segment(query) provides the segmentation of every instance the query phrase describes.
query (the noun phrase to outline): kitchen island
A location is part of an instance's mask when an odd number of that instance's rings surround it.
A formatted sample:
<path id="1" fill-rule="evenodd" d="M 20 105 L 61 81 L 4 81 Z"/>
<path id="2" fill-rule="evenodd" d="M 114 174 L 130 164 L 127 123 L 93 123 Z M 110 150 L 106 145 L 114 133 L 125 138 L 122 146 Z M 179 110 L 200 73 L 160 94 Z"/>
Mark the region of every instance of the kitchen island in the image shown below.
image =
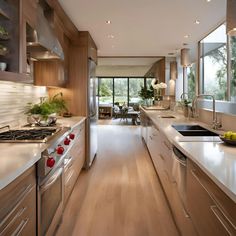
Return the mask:
<path id="1" fill-rule="evenodd" d="M 155 168 L 163 187 L 165 193 L 178 227 L 182 235 L 219 235 L 228 235 L 227 232 L 231 235 L 235 235 L 236 213 L 236 178 L 235 180 L 236 151 L 234 147 L 230 147 L 226 145 L 220 140 L 219 136 L 182 136 L 172 125 L 199 125 L 220 135 L 224 131 L 212 130 L 210 126 L 195 120 L 190 120 L 177 113 L 170 111 L 148 111 L 141 108 L 142 136 L 145 141 Z"/>

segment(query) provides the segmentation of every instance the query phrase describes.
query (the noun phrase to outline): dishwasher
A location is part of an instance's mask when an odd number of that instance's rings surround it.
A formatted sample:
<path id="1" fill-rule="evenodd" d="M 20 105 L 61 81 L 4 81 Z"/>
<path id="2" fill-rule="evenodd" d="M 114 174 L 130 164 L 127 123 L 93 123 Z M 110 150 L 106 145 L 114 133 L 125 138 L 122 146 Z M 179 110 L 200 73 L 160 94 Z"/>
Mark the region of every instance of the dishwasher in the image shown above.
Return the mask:
<path id="1" fill-rule="evenodd" d="M 186 174 L 187 176 L 186 162 L 187 158 L 177 147 L 173 146 L 172 157 L 173 162 L 172 169 L 172 175 L 173 179 L 177 186 L 177 190 L 181 199 L 185 206 L 186 200 Z"/>

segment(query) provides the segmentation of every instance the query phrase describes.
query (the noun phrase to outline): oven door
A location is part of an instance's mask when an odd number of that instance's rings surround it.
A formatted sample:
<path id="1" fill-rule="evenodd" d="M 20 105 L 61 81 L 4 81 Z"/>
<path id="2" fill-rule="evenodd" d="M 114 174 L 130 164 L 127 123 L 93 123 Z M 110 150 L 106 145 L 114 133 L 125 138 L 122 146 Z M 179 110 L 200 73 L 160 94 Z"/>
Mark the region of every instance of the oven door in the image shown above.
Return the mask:
<path id="1" fill-rule="evenodd" d="M 64 194 L 64 168 L 62 164 L 51 174 L 47 177 L 39 187 L 38 192 L 38 235 L 53 235 L 56 228 L 60 222 L 63 210 Z"/>

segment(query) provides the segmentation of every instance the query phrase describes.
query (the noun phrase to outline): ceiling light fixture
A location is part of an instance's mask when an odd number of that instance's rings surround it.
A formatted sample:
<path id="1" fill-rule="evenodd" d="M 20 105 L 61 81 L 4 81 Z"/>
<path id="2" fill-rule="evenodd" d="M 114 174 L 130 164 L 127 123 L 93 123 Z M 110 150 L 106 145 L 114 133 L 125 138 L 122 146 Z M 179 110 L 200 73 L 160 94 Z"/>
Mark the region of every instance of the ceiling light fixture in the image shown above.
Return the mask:
<path id="1" fill-rule="evenodd" d="M 106 20 L 105 23 L 107 24 L 111 24 L 111 21 L 110 20 Z"/>
<path id="2" fill-rule="evenodd" d="M 108 35 L 108 38 L 112 38 L 113 40 L 114 36 L 115 35 L 110 35 L 112 34 Z"/>
<path id="3" fill-rule="evenodd" d="M 170 79 L 175 80 L 176 80 L 178 76 L 177 69 L 177 62 L 175 61 L 171 61 L 170 64 Z"/>
<path id="4" fill-rule="evenodd" d="M 189 35 L 185 35 L 184 38 L 189 38 L 191 36 Z"/>
<path id="5" fill-rule="evenodd" d="M 236 8 L 236 1 L 234 0 L 227 0 L 227 4 L 226 21 L 226 33 L 230 36 L 236 36 L 236 14 L 235 16 Z"/>
<path id="6" fill-rule="evenodd" d="M 207 2 L 211 2 L 211 0 L 206 0 Z"/>
<path id="7" fill-rule="evenodd" d="M 195 24 L 200 24 L 200 21 L 199 20 L 195 20 Z"/>

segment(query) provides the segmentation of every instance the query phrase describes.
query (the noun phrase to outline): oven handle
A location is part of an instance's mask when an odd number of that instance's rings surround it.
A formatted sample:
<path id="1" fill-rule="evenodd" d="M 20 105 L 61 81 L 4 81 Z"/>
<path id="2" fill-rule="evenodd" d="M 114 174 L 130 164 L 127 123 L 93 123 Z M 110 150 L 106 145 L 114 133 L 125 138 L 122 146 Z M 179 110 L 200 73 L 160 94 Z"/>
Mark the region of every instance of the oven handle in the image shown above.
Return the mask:
<path id="1" fill-rule="evenodd" d="M 59 168 L 46 183 L 42 186 L 40 190 L 43 192 L 45 192 L 49 187 L 55 183 L 58 178 L 62 173 L 63 172 L 63 168 Z"/>

